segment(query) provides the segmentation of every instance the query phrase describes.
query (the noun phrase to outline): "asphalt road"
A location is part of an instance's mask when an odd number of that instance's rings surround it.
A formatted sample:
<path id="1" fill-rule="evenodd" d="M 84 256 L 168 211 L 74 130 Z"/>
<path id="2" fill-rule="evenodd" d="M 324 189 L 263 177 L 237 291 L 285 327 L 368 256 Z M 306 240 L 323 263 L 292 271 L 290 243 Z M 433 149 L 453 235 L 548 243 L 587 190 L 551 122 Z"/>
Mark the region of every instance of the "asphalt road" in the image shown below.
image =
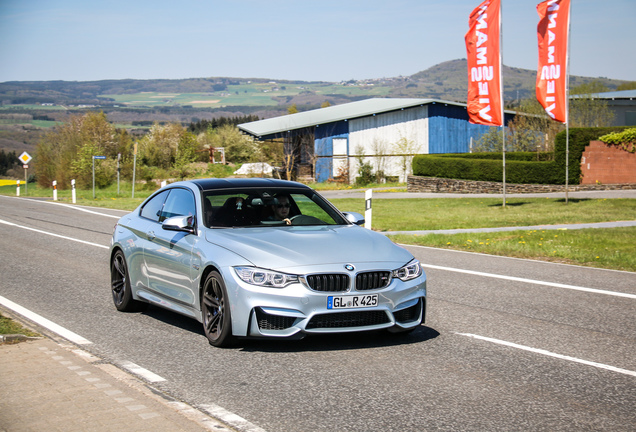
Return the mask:
<path id="1" fill-rule="evenodd" d="M 82 210 L 48 202 L 0 196 L 0 295 L 89 340 L 82 348 L 120 366 L 131 362 L 165 379 L 152 385 L 207 412 L 234 414 L 246 420 L 241 430 L 292 431 L 565 430 L 636 431 L 636 273 L 603 270 L 418 247 L 407 247 L 425 266 L 428 277 L 428 312 L 426 324 L 408 336 L 368 334 L 307 338 L 301 341 L 245 341 L 236 348 L 219 349 L 209 346 L 198 322 L 152 307 L 142 314 L 117 313 L 110 296 L 107 246 L 119 212 L 100 209 Z"/>

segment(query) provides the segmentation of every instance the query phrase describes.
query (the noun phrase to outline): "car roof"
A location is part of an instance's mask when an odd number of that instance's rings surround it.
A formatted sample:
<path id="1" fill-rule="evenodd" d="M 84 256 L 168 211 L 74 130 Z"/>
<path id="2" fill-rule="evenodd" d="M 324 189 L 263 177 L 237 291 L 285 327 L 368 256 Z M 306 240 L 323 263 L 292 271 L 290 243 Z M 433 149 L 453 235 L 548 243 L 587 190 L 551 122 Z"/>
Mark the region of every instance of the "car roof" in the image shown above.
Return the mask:
<path id="1" fill-rule="evenodd" d="M 219 189 L 244 188 L 264 188 L 268 187 L 285 188 L 298 188 L 312 190 L 309 187 L 301 183 L 290 181 L 274 179 L 262 178 L 210 178 L 208 179 L 201 179 L 191 180 L 190 183 L 194 184 L 201 190 L 205 191 Z"/>

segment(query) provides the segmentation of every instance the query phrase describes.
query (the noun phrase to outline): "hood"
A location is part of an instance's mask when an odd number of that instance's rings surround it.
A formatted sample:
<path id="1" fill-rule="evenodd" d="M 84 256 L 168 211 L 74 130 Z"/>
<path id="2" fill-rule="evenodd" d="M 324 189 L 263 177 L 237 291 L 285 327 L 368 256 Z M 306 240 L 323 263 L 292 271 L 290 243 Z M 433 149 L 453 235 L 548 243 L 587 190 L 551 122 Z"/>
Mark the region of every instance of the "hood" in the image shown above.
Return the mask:
<path id="1" fill-rule="evenodd" d="M 254 266 L 282 271 L 290 271 L 294 268 L 311 266 L 311 267 L 336 264 L 340 267 L 343 263 L 366 264 L 372 268 L 374 263 L 381 263 L 382 268 L 397 268 L 409 262 L 413 257 L 410 252 L 395 244 L 383 235 L 358 226 L 347 225 L 345 226 L 315 226 L 215 229 L 209 229 L 206 233 L 207 241 L 236 253 L 251 262 Z"/>

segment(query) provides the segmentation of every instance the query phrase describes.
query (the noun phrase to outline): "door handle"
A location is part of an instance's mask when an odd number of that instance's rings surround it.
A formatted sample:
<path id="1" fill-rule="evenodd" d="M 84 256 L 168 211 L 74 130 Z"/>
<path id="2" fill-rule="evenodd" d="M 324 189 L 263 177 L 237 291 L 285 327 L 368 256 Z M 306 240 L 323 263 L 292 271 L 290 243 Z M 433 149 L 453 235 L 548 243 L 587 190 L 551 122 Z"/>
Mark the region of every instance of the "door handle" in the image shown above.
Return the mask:
<path id="1" fill-rule="evenodd" d="M 148 240 L 154 240 L 155 236 L 156 238 L 154 231 L 149 231 L 148 230 L 147 235 Z"/>

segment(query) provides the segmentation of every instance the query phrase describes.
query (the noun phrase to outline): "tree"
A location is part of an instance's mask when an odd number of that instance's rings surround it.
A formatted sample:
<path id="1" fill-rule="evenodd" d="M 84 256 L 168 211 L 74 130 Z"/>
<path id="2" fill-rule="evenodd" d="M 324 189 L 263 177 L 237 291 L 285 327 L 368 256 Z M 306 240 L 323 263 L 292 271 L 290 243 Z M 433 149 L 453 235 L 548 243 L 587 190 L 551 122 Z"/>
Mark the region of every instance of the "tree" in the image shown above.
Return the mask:
<path id="1" fill-rule="evenodd" d="M 6 175 L 8 172 L 10 170 L 18 167 L 19 163 L 18 157 L 15 151 L 9 153 L 8 151 L 6 154 L 4 150 L 0 150 L 0 175 Z"/>
<path id="2" fill-rule="evenodd" d="M 201 134 L 197 137 L 198 142 L 205 148 L 224 148 L 227 162 L 237 163 L 254 162 L 259 161 L 261 157 L 260 150 L 252 138 L 242 134 L 236 126 L 227 124 L 215 129 L 210 128 L 205 132 Z"/>
<path id="3" fill-rule="evenodd" d="M 412 160 L 415 153 L 419 152 L 420 146 L 414 141 L 402 136 L 394 145 L 394 152 L 399 155 L 400 159 L 400 166 L 402 170 L 403 176 L 401 181 L 406 182 L 407 177 L 409 169 L 412 165 Z"/>
<path id="4" fill-rule="evenodd" d="M 632 82 L 628 82 L 621 84 L 617 87 L 617 91 L 633 90 L 636 89 L 636 81 L 630 81 Z"/>
<path id="5" fill-rule="evenodd" d="M 296 104 L 293 104 L 287 108 L 288 114 L 294 114 L 299 112 L 297 107 Z"/>
<path id="6" fill-rule="evenodd" d="M 519 113 L 525 115 L 519 116 L 518 124 L 516 119 L 512 121 L 518 125 L 517 130 L 525 129 L 539 135 L 543 143 L 542 150 L 551 152 L 554 151 L 554 141 L 557 134 L 564 129 L 564 125 L 551 119 L 546 113 L 544 109 L 538 101 L 534 98 L 529 98 L 521 101 L 519 109 Z M 535 146 L 532 151 L 536 150 Z"/>
<path id="7" fill-rule="evenodd" d="M 150 166 L 166 169 L 171 168 L 175 160 L 180 141 L 187 131 L 181 125 L 174 123 L 163 125 L 155 123 L 150 130 L 139 142 L 138 156 L 141 163 Z"/>
<path id="8" fill-rule="evenodd" d="M 93 156 L 106 156 L 108 160 L 99 162 L 95 166 L 95 175 L 97 183 L 102 186 L 110 184 L 114 178 L 114 161 L 120 148 L 129 144 L 127 134 L 118 130 L 109 122 L 103 112 L 90 112 L 80 116 L 73 116 L 66 122 L 45 135 L 36 148 L 36 160 L 35 169 L 39 185 L 49 188 L 53 180 L 57 181 L 60 187 L 70 187 L 70 179 L 76 179 L 78 187 L 89 187 L 92 183 L 92 176 Z"/>
<path id="9" fill-rule="evenodd" d="M 605 92 L 609 90 L 605 85 L 597 81 L 592 82 L 579 85 L 570 89 L 570 95 L 575 97 L 570 97 L 569 122 L 570 127 L 604 127 L 612 125 L 614 118 L 614 114 L 608 107 L 607 102 L 597 97 L 599 93 Z"/>

